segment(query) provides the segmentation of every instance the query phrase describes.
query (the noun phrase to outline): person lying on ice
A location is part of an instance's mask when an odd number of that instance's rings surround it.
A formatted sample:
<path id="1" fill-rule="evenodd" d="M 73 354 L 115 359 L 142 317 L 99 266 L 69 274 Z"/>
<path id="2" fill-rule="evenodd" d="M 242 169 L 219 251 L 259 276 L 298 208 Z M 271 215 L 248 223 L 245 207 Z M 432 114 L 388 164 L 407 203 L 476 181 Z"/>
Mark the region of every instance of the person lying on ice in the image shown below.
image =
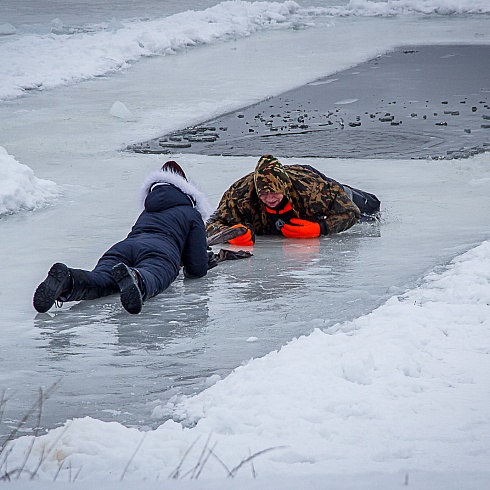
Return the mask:
<path id="1" fill-rule="evenodd" d="M 380 202 L 375 195 L 338 183 L 309 165 L 292 165 L 284 166 L 273 155 L 264 155 L 259 160 L 254 172 L 248 174 L 231 185 L 223 195 L 218 207 L 206 223 L 206 230 L 209 237 L 229 227 L 240 228 L 243 234 L 227 242 L 240 246 L 253 246 L 256 235 L 282 234 L 285 238 L 311 238 L 345 231 L 361 220 L 374 220 L 379 216 Z"/>
<path id="2" fill-rule="evenodd" d="M 187 177 L 179 165 L 173 161 L 167 161 L 160 170 L 151 172 L 143 182 L 141 195 L 144 208 L 126 239 L 114 245 L 104 253 L 92 271 L 70 268 L 61 263 L 53 264 L 45 280 L 37 287 L 33 299 L 33 306 L 38 312 L 45 313 L 58 301 L 63 302 L 95 299 L 119 292 L 122 305 L 131 314 L 140 313 L 144 302 L 165 290 L 177 277 L 183 265 L 185 277 L 196 278 L 206 276 L 208 268 L 208 254 L 205 228 L 204 224 L 212 209 L 205 196 Z"/>

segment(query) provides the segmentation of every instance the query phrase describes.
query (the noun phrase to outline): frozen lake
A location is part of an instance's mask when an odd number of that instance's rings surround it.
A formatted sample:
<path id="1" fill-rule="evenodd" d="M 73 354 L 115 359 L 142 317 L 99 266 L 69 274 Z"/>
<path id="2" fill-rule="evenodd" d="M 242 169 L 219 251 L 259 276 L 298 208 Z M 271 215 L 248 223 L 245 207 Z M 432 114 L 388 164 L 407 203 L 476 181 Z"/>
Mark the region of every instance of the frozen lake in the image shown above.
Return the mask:
<path id="1" fill-rule="evenodd" d="M 488 20 L 468 17 L 463 24 L 451 18 L 432 21 L 429 31 L 416 20 L 356 19 L 319 20 L 315 29 L 263 32 L 230 42 L 198 47 L 176 56 L 144 59 L 123 72 L 52 90 L 31 92 L 17 100 L 1 102 L 0 111 L 1 145 L 39 177 L 56 181 L 64 194 L 54 207 L 0 218 L 0 244 L 2 284 L 0 292 L 0 322 L 2 329 L 0 387 L 4 388 L 8 403 L 0 432 L 4 435 L 34 401 L 38 389 L 61 380 L 60 387 L 46 405 L 41 423 L 44 430 L 54 427 L 70 418 L 87 416 L 146 428 L 159 426 L 167 415 L 156 409 L 176 395 L 198 392 L 242 363 L 278 348 L 297 336 L 369 313 L 388 298 L 414 286 L 424 273 L 445 264 L 456 255 L 489 238 L 490 173 L 487 154 L 467 160 L 441 161 L 386 159 L 300 159 L 339 181 L 376 193 L 382 201 L 383 219 L 379 225 L 358 225 L 339 236 L 303 243 L 271 238 L 258 239 L 252 259 L 221 264 L 205 279 L 193 282 L 179 279 L 166 292 L 148 303 L 136 319 L 122 311 L 117 297 L 64 307 L 47 315 L 36 315 L 31 305 L 32 294 L 54 261 L 63 261 L 74 267 L 91 268 L 105 248 L 125 236 L 138 212 L 138 192 L 142 177 L 169 157 L 119 152 L 129 144 L 152 138 L 251 104 L 363 62 L 398 45 L 410 43 L 488 42 Z M 216 205 L 226 186 L 255 167 L 256 157 L 214 157 L 202 155 L 172 154 Z M 138 116 L 135 122 L 120 121 L 108 114 L 113 103 L 121 100 Z M 286 74 L 257 80 L 257 73 Z M 384 37 L 372 37 L 381 26 Z M 298 162 L 276 155 L 285 163 Z"/>
<path id="2" fill-rule="evenodd" d="M 2 255 L 10 259 L 2 265 L 4 277 L 9 277 L 8 287 L 1 290 L 3 332 L 1 386 L 6 386 L 9 399 L 7 425 L 31 403 L 39 386 L 48 386 L 60 378 L 61 386 L 47 403 L 42 425 L 50 429 L 68 418 L 88 415 L 104 420 L 116 420 L 130 426 L 155 427 L 162 422 L 161 416 L 152 419 L 152 410 L 175 395 L 194 393 L 206 387 L 211 376 L 225 377 L 232 369 L 251 358 L 263 356 L 297 336 L 310 333 L 314 327 L 327 327 L 366 314 L 391 296 L 414 286 L 424 273 L 488 237 L 489 169 L 483 156 L 467 161 L 334 160 L 308 159 L 304 161 L 333 176 L 375 192 L 383 199 L 384 213 L 382 223 L 356 225 L 350 231 L 330 238 L 303 241 L 285 241 L 277 237 L 258 239 L 252 259 L 220 264 L 206 279 L 195 281 L 178 280 L 163 294 L 148 302 L 139 317 L 128 316 L 119 304 L 118 297 L 66 306 L 47 315 L 35 314 L 31 306 L 31 295 L 53 261 L 62 260 L 74 266 L 92 267 L 98 254 L 120 237 L 136 209 L 131 205 L 141 167 L 152 168 L 159 162 L 155 156 L 118 155 L 119 176 L 115 179 L 112 172 L 101 171 L 91 186 L 68 187 L 62 204 L 47 210 L 3 219 Z M 190 173 L 214 197 L 228 182 L 254 167 L 256 159 L 180 156 Z M 223 172 L 213 183 L 207 176 Z M 257 342 L 247 342 L 248 337 L 258 337 Z"/>

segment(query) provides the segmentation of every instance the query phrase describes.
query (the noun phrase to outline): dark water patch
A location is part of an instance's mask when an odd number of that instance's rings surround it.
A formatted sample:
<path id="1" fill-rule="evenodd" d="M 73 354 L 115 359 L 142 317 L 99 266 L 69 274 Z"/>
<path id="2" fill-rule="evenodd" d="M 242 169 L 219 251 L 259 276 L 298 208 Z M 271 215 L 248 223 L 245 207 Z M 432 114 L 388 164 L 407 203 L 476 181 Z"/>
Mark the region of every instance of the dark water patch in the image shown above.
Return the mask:
<path id="1" fill-rule="evenodd" d="M 490 62 L 490 46 L 420 46 L 398 49 L 350 69 L 316 81 L 232 113 L 141 143 L 130 146 L 129 150 L 145 153 L 170 153 L 178 151 L 207 155 L 258 156 L 268 152 L 287 157 L 423 158 L 443 159 L 464 158 L 490 149 Z"/>

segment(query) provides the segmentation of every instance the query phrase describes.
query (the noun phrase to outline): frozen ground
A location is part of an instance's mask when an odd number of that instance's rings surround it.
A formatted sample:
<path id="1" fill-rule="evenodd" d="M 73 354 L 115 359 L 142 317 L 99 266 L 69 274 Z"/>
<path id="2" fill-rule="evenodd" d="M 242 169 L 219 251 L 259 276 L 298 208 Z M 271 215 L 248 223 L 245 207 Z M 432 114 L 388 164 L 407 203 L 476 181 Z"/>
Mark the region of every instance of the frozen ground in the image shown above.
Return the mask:
<path id="1" fill-rule="evenodd" d="M 479 488 L 488 458 L 487 416 L 488 244 L 474 250 L 441 278 L 432 278 L 421 292 L 402 293 L 420 284 L 426 272 L 443 272 L 451 259 L 489 239 L 489 154 L 456 161 L 301 159 L 337 179 L 375 193 L 383 200 L 384 216 L 379 226 L 362 225 L 332 239 L 290 243 L 276 238 L 258 240 L 251 260 L 219 265 L 205 280 L 190 283 L 179 280 L 164 294 L 149 302 L 138 318 L 126 316 L 115 298 L 66 307 L 49 315 L 36 316 L 31 304 L 32 293 L 54 260 L 78 267 L 91 267 L 106 248 L 126 234 L 138 212 L 137 195 L 142 177 L 169 157 L 118 152 L 124 146 L 211 118 L 360 63 L 403 43 L 490 43 L 487 15 L 416 17 L 410 15 L 392 18 L 317 18 L 315 27 L 302 30 L 265 30 L 246 38 L 190 49 L 177 55 L 143 60 L 118 73 L 53 90 L 31 93 L 0 105 L 1 146 L 12 156 L 1 153 L 2 172 L 9 164 L 27 165 L 39 181 L 20 171 L 12 174 L 20 189 L 48 190 L 48 201 L 59 191 L 60 198 L 48 207 L 1 216 L 1 257 L 0 323 L 2 327 L 0 384 L 8 397 L 2 428 L 3 435 L 34 401 L 38 389 L 61 379 L 61 386 L 45 405 L 40 428 L 49 430 L 77 417 L 38 475 L 52 481 L 61 460 L 65 466 L 59 480 L 67 481 L 81 467 L 80 479 L 118 480 L 144 434 L 140 429 L 149 429 L 135 466 L 129 467 L 124 480 L 167 478 L 194 439 L 215 434 L 231 468 L 250 452 L 285 443 L 291 447 L 284 453 L 257 458 L 258 474 L 270 488 L 288 488 L 279 475 L 309 479 L 320 489 L 327 475 L 337 474 L 347 489 L 353 472 L 378 474 L 361 480 L 374 487 L 394 473 L 395 485 L 404 486 L 405 473 L 422 472 L 417 487 L 457 484 Z M 257 158 L 174 155 L 215 204 L 228 184 L 254 167 Z M 137 120 L 128 121 L 109 115 L 115 101 L 123 101 Z M 185 429 L 167 418 L 181 414 L 187 425 L 204 415 L 197 427 Z M 21 445 L 10 457 L 9 467 L 23 460 Z M 54 443 L 59 432 L 51 431 L 38 445 Z M 277 354 L 273 351 L 316 328 Z M 210 467 L 205 479 L 222 476 Z M 375 8 L 374 2 L 361 2 L 360 6 Z M 182 394 L 202 393 L 182 401 Z M 250 406 L 260 399 L 255 415 Z M 226 377 L 243 362 L 249 364 Z M 462 471 L 447 479 L 447 471 Z M 225 379 L 204 391 L 220 377 Z M 360 442 L 358 434 L 370 434 Z"/>

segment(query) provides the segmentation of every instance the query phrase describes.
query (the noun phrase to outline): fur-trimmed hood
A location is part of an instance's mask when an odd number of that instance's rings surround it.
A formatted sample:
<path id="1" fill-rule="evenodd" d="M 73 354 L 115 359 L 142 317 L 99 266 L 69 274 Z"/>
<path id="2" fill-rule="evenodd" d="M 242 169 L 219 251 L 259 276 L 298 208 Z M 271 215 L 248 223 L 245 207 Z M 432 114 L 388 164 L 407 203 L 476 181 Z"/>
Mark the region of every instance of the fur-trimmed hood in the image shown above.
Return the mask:
<path id="1" fill-rule="evenodd" d="M 181 176 L 171 171 L 166 171 L 156 170 L 149 173 L 143 181 L 140 193 L 140 203 L 142 208 L 144 208 L 144 203 L 146 198 L 150 191 L 151 187 L 155 184 L 171 184 L 187 195 L 191 197 L 196 204 L 195 207 L 200 214 L 204 222 L 206 222 L 213 210 L 205 194 L 198 189 L 196 185 L 192 181 L 188 181 Z"/>

